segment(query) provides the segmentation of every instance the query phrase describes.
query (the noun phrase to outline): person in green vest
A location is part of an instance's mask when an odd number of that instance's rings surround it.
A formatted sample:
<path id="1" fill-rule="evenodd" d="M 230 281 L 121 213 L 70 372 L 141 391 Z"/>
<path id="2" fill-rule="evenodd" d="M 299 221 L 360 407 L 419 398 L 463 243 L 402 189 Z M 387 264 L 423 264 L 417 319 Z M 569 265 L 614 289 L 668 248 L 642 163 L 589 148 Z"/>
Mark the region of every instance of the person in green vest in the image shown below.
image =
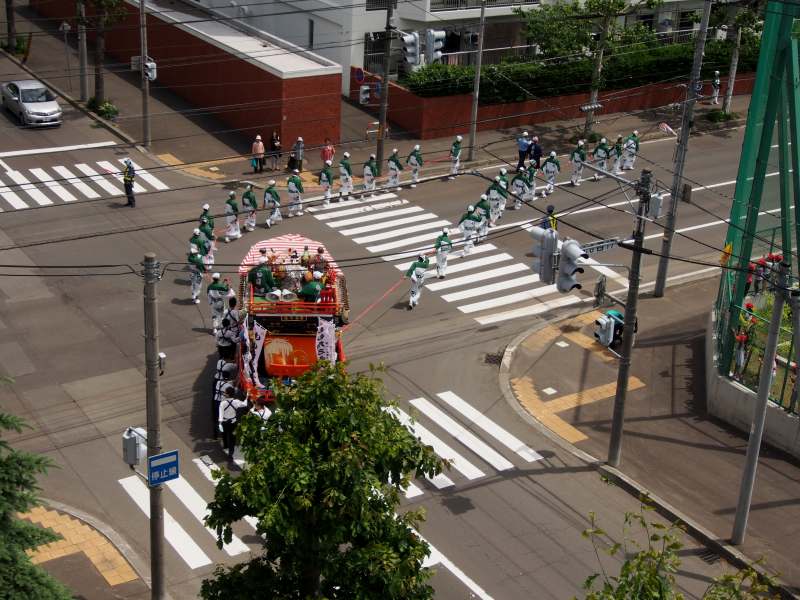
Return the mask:
<path id="1" fill-rule="evenodd" d="M 419 144 L 416 144 L 413 149 L 406 159 L 406 163 L 410 165 L 412 178 L 411 188 L 415 188 L 418 182 L 420 171 L 424 163 Z"/>
<path id="2" fill-rule="evenodd" d="M 210 249 L 210 245 L 207 241 L 205 236 L 201 232 L 200 228 L 196 228 L 193 230 L 193 234 L 189 241 L 191 247 L 193 244 L 198 250 L 198 254 L 202 257 L 206 257 Z"/>
<path id="3" fill-rule="evenodd" d="M 542 161 L 540 156 L 539 161 L 535 161 L 531 160 L 526 172 L 528 183 L 529 181 L 529 191 L 528 195 L 526 199 L 530 201 L 534 200 L 536 196 L 536 187 L 537 175 L 540 171 L 540 167 L 536 163 Z"/>
<path id="4" fill-rule="evenodd" d="M 303 216 L 302 200 L 301 193 L 304 192 L 302 181 L 299 175 L 299 169 L 294 169 L 291 176 L 287 179 L 287 187 L 290 200 L 288 210 L 288 217 Z"/>
<path id="5" fill-rule="evenodd" d="M 514 177 L 511 182 L 511 188 L 514 198 L 514 210 L 518 210 L 521 209 L 523 201 L 528 201 L 528 197 L 530 190 L 530 184 L 524 167 L 519 167 Z"/>
<path id="6" fill-rule="evenodd" d="M 560 171 L 560 164 L 556 156 L 557 156 L 555 151 L 551 151 L 548 157 L 542 165 L 541 169 L 545 177 L 547 183 L 543 192 L 543 197 L 553 193 L 555 186 L 555 180 L 556 176 Z"/>
<path id="7" fill-rule="evenodd" d="M 322 277 L 322 273 L 318 271 L 314 271 L 313 274 L 312 279 L 303 285 L 298 294 L 300 299 L 306 302 L 318 302 L 322 289 L 322 285 L 321 281 Z"/>
<path id="8" fill-rule="evenodd" d="M 446 227 L 442 229 L 442 233 L 436 239 L 434 246 L 436 252 L 437 272 L 438 279 L 444 279 L 446 275 L 448 255 L 452 251 L 453 247 L 451 239 L 449 237 L 449 231 Z"/>
<path id="9" fill-rule="evenodd" d="M 224 240 L 227 244 L 232 239 L 239 239 L 241 235 L 239 220 L 239 208 L 234 191 L 230 191 L 225 204 L 225 216 L 227 225 Z"/>
<path id="10" fill-rule="evenodd" d="M 200 304 L 199 295 L 202 289 L 203 276 L 207 270 L 202 257 L 199 253 L 197 246 L 192 246 L 188 255 L 188 261 L 190 273 L 191 293 L 193 304 Z"/>
<path id="11" fill-rule="evenodd" d="M 507 192 L 503 185 L 502 178 L 498 174 L 487 190 L 487 194 L 491 208 L 489 216 L 489 227 L 494 227 L 502 214 L 501 206 L 505 204 L 507 196 Z"/>
<path id="12" fill-rule="evenodd" d="M 352 167 L 350 161 L 350 152 L 344 152 L 342 158 L 339 163 L 340 181 L 339 196 L 349 196 L 353 191 Z"/>
<path id="13" fill-rule="evenodd" d="M 467 256 L 475 245 L 473 239 L 477 228 L 483 219 L 478 213 L 477 208 L 470 204 L 467 208 L 467 212 L 460 218 L 458 226 L 464 237 L 464 245 L 462 253 L 462 256 Z"/>
<path id="14" fill-rule="evenodd" d="M 207 267 L 214 265 L 214 253 L 216 249 L 216 237 L 211 227 L 209 226 L 207 217 L 202 217 L 199 229 L 201 235 L 205 241 L 208 248 L 207 254 L 203 257 Z"/>
<path id="15" fill-rule="evenodd" d="M 221 273 L 213 273 L 212 280 L 207 289 L 208 302 L 211 309 L 213 334 L 216 335 L 219 329 L 223 315 L 227 298 L 230 292 L 230 288 L 226 282 L 220 281 Z"/>
<path id="16" fill-rule="evenodd" d="M 387 162 L 388 168 L 388 187 L 395 187 L 396 191 L 401 191 L 400 182 L 400 173 L 403 169 L 398 153 L 398 149 L 394 148 Z"/>
<path id="17" fill-rule="evenodd" d="M 503 215 L 506 208 L 508 197 L 508 193 L 510 189 L 510 184 L 508 175 L 508 171 L 505 167 L 501 167 L 499 174 L 500 180 L 500 184 L 504 193 L 502 194 L 503 198 L 499 206 L 499 215 L 498 219 L 502 218 Z"/>
<path id="18" fill-rule="evenodd" d="M 268 185 L 265 190 L 263 200 L 266 211 L 268 215 L 264 226 L 268 229 L 282 220 L 281 209 L 281 202 L 279 193 L 276 188 L 276 181 L 273 179 L 268 181 Z"/>
<path id="19" fill-rule="evenodd" d="M 572 172 L 570 180 L 573 186 L 580 186 L 581 182 L 580 180 L 584 166 L 582 165 L 586 160 L 586 153 L 584 147 L 584 140 L 578 140 L 576 148 L 570 153 L 570 159 L 572 166 Z"/>
<path id="20" fill-rule="evenodd" d="M 200 222 L 204 218 L 206 218 L 208 222 L 208 225 L 213 231 L 214 227 L 214 218 L 210 211 L 210 205 L 207 203 L 202 206 L 203 211 L 198 219 Z"/>
<path id="21" fill-rule="evenodd" d="M 592 155 L 595 161 L 595 166 L 606 171 L 608 167 L 608 159 L 611 155 L 611 151 L 607 144 L 606 138 L 601 138 L 599 143 L 592 152 Z M 594 180 L 597 181 L 605 176 L 595 172 L 594 176 Z"/>
<path id="22" fill-rule="evenodd" d="M 376 182 L 376 178 L 378 174 L 378 169 L 375 154 L 370 154 L 369 159 L 364 163 L 363 170 L 364 190 L 371 193 L 371 196 L 375 196 Z"/>
<path id="23" fill-rule="evenodd" d="M 262 255 L 259 259 L 259 264 L 251 268 L 248 272 L 247 278 L 249 283 L 253 288 L 253 292 L 255 296 L 264 297 L 270 292 L 274 290 L 277 286 L 271 269 L 267 263 L 268 258 Z"/>
<path id="24" fill-rule="evenodd" d="M 412 263 L 406 272 L 405 276 L 411 279 L 411 284 L 409 300 L 409 310 L 413 309 L 418 304 L 421 294 L 422 287 L 424 284 L 426 274 L 430 264 L 428 257 L 422 253 L 418 255 L 417 260 Z"/>
<path id="25" fill-rule="evenodd" d="M 488 234 L 488 225 L 491 212 L 491 205 L 486 194 L 482 194 L 474 209 L 476 213 L 480 218 L 480 221 L 476 227 L 476 241 L 479 243 L 485 240 Z"/>
<path id="26" fill-rule="evenodd" d="M 254 231 L 257 225 L 256 219 L 257 211 L 257 201 L 254 193 L 252 184 L 248 184 L 242 198 L 243 209 L 246 211 L 247 215 L 244 225 L 246 231 L 250 232 Z"/>
<path id="27" fill-rule="evenodd" d="M 623 142 L 623 153 L 622 170 L 633 170 L 635 161 L 638 152 L 640 143 L 638 135 L 638 130 L 634 130 Z"/>
<path id="28" fill-rule="evenodd" d="M 461 135 L 457 135 L 452 145 L 451 144 L 450 155 L 451 167 L 449 179 L 453 180 L 458 173 L 460 166 L 461 147 L 462 137 Z"/>
<path id="29" fill-rule="evenodd" d="M 322 169 L 319 175 L 318 182 L 323 189 L 324 193 L 323 198 L 323 205 L 327 206 L 330 202 L 332 195 L 333 177 L 333 173 L 331 169 L 332 161 L 330 160 L 326 160 Z"/>

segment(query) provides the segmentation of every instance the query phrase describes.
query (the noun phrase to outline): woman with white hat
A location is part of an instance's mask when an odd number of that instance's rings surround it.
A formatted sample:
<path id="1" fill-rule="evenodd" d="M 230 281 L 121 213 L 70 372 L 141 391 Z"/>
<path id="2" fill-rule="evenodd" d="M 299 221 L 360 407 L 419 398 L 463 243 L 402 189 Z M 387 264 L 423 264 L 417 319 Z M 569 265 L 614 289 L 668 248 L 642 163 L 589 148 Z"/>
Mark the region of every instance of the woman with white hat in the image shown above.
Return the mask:
<path id="1" fill-rule="evenodd" d="M 251 147 L 251 154 L 252 158 L 251 161 L 254 173 L 263 171 L 265 159 L 264 160 L 265 152 L 265 148 L 260 135 L 257 135 Z"/>

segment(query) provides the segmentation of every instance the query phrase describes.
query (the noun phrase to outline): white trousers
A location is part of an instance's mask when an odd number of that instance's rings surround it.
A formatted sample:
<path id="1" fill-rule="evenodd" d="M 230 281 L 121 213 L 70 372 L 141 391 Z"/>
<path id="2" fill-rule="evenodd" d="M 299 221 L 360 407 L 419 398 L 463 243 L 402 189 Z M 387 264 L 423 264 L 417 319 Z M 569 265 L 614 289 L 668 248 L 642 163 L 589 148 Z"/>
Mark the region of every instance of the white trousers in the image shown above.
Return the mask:
<path id="1" fill-rule="evenodd" d="M 256 218 L 257 211 L 253 210 L 249 212 L 244 224 L 246 230 L 251 231 L 255 229 L 257 225 Z"/>
<path id="2" fill-rule="evenodd" d="M 551 173 L 546 173 L 546 180 L 547 182 L 545 188 L 544 195 L 553 193 L 555 187 L 555 183 L 556 173 L 555 172 Z"/>
<path id="3" fill-rule="evenodd" d="M 225 236 L 227 241 L 232 238 L 232 239 L 236 239 L 240 238 L 242 234 L 241 235 L 239 220 L 237 215 L 230 215 L 226 216 L 226 220 L 227 226 Z"/>
<path id="4" fill-rule="evenodd" d="M 340 175 L 340 188 L 339 190 L 342 195 L 347 195 L 351 194 L 353 190 L 352 179 L 351 175 Z"/>
<path id="5" fill-rule="evenodd" d="M 418 166 L 412 166 L 411 169 L 412 183 L 416 184 L 417 183 L 419 179 L 420 167 Z"/>
<path id="6" fill-rule="evenodd" d="M 279 206 L 276 206 L 269 215 L 267 222 L 270 226 L 275 224 L 281 221 L 282 219 L 281 211 Z"/>
<path id="7" fill-rule="evenodd" d="M 329 184 L 322 184 L 323 190 L 324 191 L 323 198 L 323 204 L 325 205 L 329 204 L 332 195 L 331 191 L 331 187 L 333 187 Z"/>
<path id="8" fill-rule="evenodd" d="M 626 150 L 623 151 L 622 164 L 622 170 L 632 170 L 633 168 L 636 157 L 636 153 Z"/>
<path id="9" fill-rule="evenodd" d="M 193 268 L 190 276 L 191 288 L 192 300 L 196 300 L 199 296 L 202 289 L 203 278 L 201 273 L 195 268 Z"/>
<path id="10" fill-rule="evenodd" d="M 720 89 L 717 87 L 712 87 L 712 104 L 719 104 L 719 95 Z"/>
<path id="11" fill-rule="evenodd" d="M 573 169 L 571 177 L 571 183 L 575 186 L 580 185 L 580 179 L 582 174 L 583 168 L 583 163 L 577 161 L 572 163 L 573 165 Z"/>
<path id="12" fill-rule="evenodd" d="M 451 168 L 450 172 L 451 176 L 455 176 L 457 174 L 460 167 L 460 157 L 451 157 Z"/>
<path id="13" fill-rule="evenodd" d="M 441 248 L 436 252 L 437 270 L 437 274 L 439 277 L 443 277 L 446 275 L 447 265 L 449 250 L 444 250 Z"/>
<path id="14" fill-rule="evenodd" d="M 364 187 L 366 191 L 375 191 L 375 176 L 366 174 L 364 176 Z"/>
<path id="15" fill-rule="evenodd" d="M 523 201 L 527 201 L 529 193 L 529 188 L 523 184 L 518 184 L 513 188 L 514 196 L 514 207 L 517 211 L 521 208 Z"/>
<path id="16" fill-rule="evenodd" d="M 465 225 L 466 221 L 459 226 L 459 227 L 464 237 L 463 255 L 465 256 L 470 253 L 474 246 L 474 234 L 475 234 L 473 222 L 470 222 L 470 225 Z"/>
<path id="17" fill-rule="evenodd" d="M 410 306 L 416 306 L 418 303 L 421 296 L 422 286 L 424 285 L 425 275 L 417 276 L 415 273 L 411 278 L 411 283 L 409 301 Z"/>
<path id="18" fill-rule="evenodd" d="M 302 208 L 302 201 L 300 193 L 295 192 L 293 193 L 290 192 L 289 196 L 290 200 L 288 209 L 289 211 L 289 216 L 301 215 L 303 213 Z"/>
<path id="19" fill-rule="evenodd" d="M 388 175 L 388 186 L 393 187 L 399 186 L 400 180 L 400 174 L 398 170 L 390 169 Z"/>

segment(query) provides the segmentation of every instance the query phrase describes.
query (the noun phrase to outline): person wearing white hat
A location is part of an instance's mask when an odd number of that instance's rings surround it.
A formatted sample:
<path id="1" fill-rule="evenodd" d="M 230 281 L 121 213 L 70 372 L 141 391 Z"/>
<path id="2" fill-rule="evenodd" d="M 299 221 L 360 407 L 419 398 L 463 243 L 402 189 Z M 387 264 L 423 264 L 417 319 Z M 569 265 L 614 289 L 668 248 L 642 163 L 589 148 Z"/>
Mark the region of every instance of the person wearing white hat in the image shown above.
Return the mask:
<path id="1" fill-rule="evenodd" d="M 492 206 L 487 193 L 485 193 L 480 196 L 479 201 L 475 204 L 474 209 L 475 214 L 479 216 L 480 220 L 476 227 L 475 243 L 479 243 L 485 241 L 488 235 L 489 221 L 492 210 Z"/>
<path id="2" fill-rule="evenodd" d="M 344 152 L 343 157 L 339 163 L 340 181 L 339 196 L 348 196 L 353 192 L 352 169 L 349 159 L 350 159 L 350 152 Z"/>
<path id="3" fill-rule="evenodd" d="M 324 194 L 323 205 L 328 205 L 332 196 L 331 192 L 333 183 L 333 173 L 331 169 L 332 161 L 330 160 L 325 160 L 323 167 L 319 174 L 318 181 L 319 185 L 323 188 Z"/>
<path id="4" fill-rule="evenodd" d="M 369 159 L 363 164 L 363 172 L 364 188 L 365 192 L 370 192 L 373 197 L 375 194 L 376 185 L 375 181 L 378 174 L 378 169 L 375 154 L 370 154 Z"/>
<path id="5" fill-rule="evenodd" d="M 430 263 L 428 258 L 425 254 L 420 253 L 415 261 L 410 266 L 405 275 L 411 280 L 411 285 L 409 299 L 409 310 L 413 309 L 418 303 L 421 296 L 421 292 Z"/>
<path id="6" fill-rule="evenodd" d="M 246 212 L 247 216 L 244 223 L 245 230 L 249 232 L 254 231 L 257 225 L 256 217 L 257 213 L 257 201 L 254 193 L 252 184 L 247 184 L 246 189 L 242 197 L 243 208 Z"/>
<path id="7" fill-rule="evenodd" d="M 529 135 L 527 131 L 523 131 L 522 135 L 517 139 L 518 151 L 518 161 L 517 170 L 525 167 L 525 161 L 530 151 L 531 144 L 531 140 L 529 139 Z"/>
<path id="8" fill-rule="evenodd" d="M 229 383 L 222 386 L 222 396 L 217 417 L 218 429 L 223 435 L 223 448 L 227 453 L 229 461 L 233 461 L 235 446 L 235 432 L 237 421 L 238 410 L 248 406 L 247 401 L 238 399 L 234 397 L 235 391 L 235 386 Z"/>
<path id="9" fill-rule="evenodd" d="M 122 172 L 123 181 L 125 193 L 127 200 L 126 206 L 135 207 L 135 197 L 134 193 L 135 183 L 135 169 L 130 158 L 126 158 L 124 161 L 124 166 Z"/>
<path id="10" fill-rule="evenodd" d="M 198 253 L 202 256 L 205 257 L 209 251 L 210 245 L 207 241 L 205 236 L 201 232 L 200 228 L 196 228 L 193 230 L 193 234 L 189 241 L 190 247 L 194 246 L 198 249 Z"/>
<path id="11" fill-rule="evenodd" d="M 560 171 L 560 165 L 555 151 L 551 151 L 549 156 L 542 165 L 541 169 L 545 177 L 547 183 L 542 193 L 543 197 L 553 193 L 555 185 L 555 177 Z"/>
<path id="12" fill-rule="evenodd" d="M 608 168 L 608 159 L 611 155 L 611 151 L 608 146 L 606 138 L 601 138 L 599 143 L 592 153 L 595 161 L 595 165 L 606 172 Z M 595 172 L 593 177 L 595 181 L 597 181 L 605 176 Z"/>
<path id="13" fill-rule="evenodd" d="M 610 156 L 614 156 L 614 163 L 612 168 L 614 174 L 622 174 L 621 166 L 624 153 L 623 148 L 623 139 L 622 135 L 618 134 L 615 143 L 610 149 Z"/>
<path id="14" fill-rule="evenodd" d="M 220 273 L 212 273 L 212 282 L 208 285 L 207 292 L 208 303 L 211 308 L 213 334 L 215 335 L 218 331 L 225 307 L 225 302 L 230 290 L 229 286 L 226 282 L 220 281 L 221 276 Z"/>
<path id="15" fill-rule="evenodd" d="M 241 238 L 242 235 L 240 230 L 239 215 L 239 207 L 236 201 L 236 196 L 234 191 L 230 191 L 225 204 L 225 211 L 227 228 L 226 229 L 224 241 L 227 243 L 233 240 Z"/>
<path id="16" fill-rule="evenodd" d="M 256 135 L 256 136 L 251 148 L 251 161 L 254 173 L 261 172 L 263 171 L 265 160 L 265 148 L 260 135 Z"/>
<path id="17" fill-rule="evenodd" d="M 396 191 L 400 191 L 400 173 L 403 169 L 398 153 L 398 149 L 394 148 L 387 162 L 388 168 L 388 187 L 396 187 Z"/>
<path id="18" fill-rule="evenodd" d="M 576 148 L 571 152 L 570 159 L 572 166 L 572 172 L 570 180 L 573 186 L 580 186 L 582 181 L 580 181 L 586 158 L 586 152 L 584 148 L 584 140 L 578 140 Z"/>
<path id="19" fill-rule="evenodd" d="M 719 96 L 721 84 L 719 71 L 714 71 L 714 75 L 712 81 L 712 104 L 717 105 L 719 104 Z"/>
<path id="20" fill-rule="evenodd" d="M 198 220 L 201 222 L 203 218 L 206 218 L 208 226 L 213 230 L 214 228 L 214 218 L 212 214 L 211 216 L 210 209 L 210 205 L 206 202 L 202 207 L 202 212 Z"/>
<path id="21" fill-rule="evenodd" d="M 437 270 L 437 275 L 439 279 L 444 279 L 446 275 L 448 255 L 452 250 L 453 245 L 451 240 L 449 237 L 449 231 L 446 227 L 442 229 L 442 233 L 436 239 L 434 247 L 436 252 Z"/>
<path id="22" fill-rule="evenodd" d="M 526 171 L 524 167 L 518 167 L 516 175 L 513 178 L 511 182 L 511 189 L 514 199 L 513 210 L 521 210 L 523 201 L 529 201 L 530 183 Z"/>
<path id="23" fill-rule="evenodd" d="M 274 179 L 268 181 L 268 186 L 265 190 L 264 195 L 264 207 L 267 211 L 268 216 L 265 224 L 265 228 L 271 228 L 275 224 L 282 220 L 281 209 L 281 203 L 279 194 L 276 188 L 275 189 L 276 183 Z"/>
<path id="24" fill-rule="evenodd" d="M 411 188 L 415 188 L 418 182 L 420 170 L 424 163 L 420 149 L 420 145 L 416 144 L 407 158 L 406 163 L 410 165 L 411 169 L 412 179 Z"/>
<path id="25" fill-rule="evenodd" d="M 451 167 L 449 179 L 453 180 L 458 173 L 460 167 L 461 145 L 462 137 L 461 135 L 457 135 L 454 142 L 451 146 L 450 153 Z"/>
<path id="26" fill-rule="evenodd" d="M 461 218 L 458 225 L 464 237 L 464 243 L 462 256 L 467 256 L 475 245 L 473 239 L 476 229 L 484 220 L 473 205 L 469 205 L 466 212 Z M 482 199 L 486 196 L 484 195 Z"/>
<path id="27" fill-rule="evenodd" d="M 300 170 L 295 168 L 287 181 L 287 187 L 290 200 L 288 210 L 288 217 L 303 216 L 302 199 L 301 195 L 304 191 L 302 181 L 299 175 Z"/>
<path id="28" fill-rule="evenodd" d="M 298 137 L 297 140 L 293 146 L 292 151 L 293 155 L 294 153 L 295 162 L 296 160 L 294 169 L 297 169 L 298 173 L 302 171 L 303 167 L 304 151 L 304 142 L 302 137 Z"/>
<path id="29" fill-rule="evenodd" d="M 623 144 L 623 151 L 622 170 L 633 170 L 635 161 L 639 148 L 639 143 L 638 130 L 634 130 L 625 140 Z"/>
<path id="30" fill-rule="evenodd" d="M 216 250 L 216 237 L 213 230 L 209 225 L 209 217 L 201 217 L 199 230 L 208 250 L 203 258 L 207 267 L 213 266 L 214 262 L 214 253 Z"/>
<path id="31" fill-rule="evenodd" d="M 192 302 L 199 305 L 199 295 L 202 289 L 203 275 L 206 271 L 206 267 L 203 260 L 203 257 L 199 254 L 198 249 L 195 245 L 191 245 L 188 259 L 190 274 L 191 292 Z"/>

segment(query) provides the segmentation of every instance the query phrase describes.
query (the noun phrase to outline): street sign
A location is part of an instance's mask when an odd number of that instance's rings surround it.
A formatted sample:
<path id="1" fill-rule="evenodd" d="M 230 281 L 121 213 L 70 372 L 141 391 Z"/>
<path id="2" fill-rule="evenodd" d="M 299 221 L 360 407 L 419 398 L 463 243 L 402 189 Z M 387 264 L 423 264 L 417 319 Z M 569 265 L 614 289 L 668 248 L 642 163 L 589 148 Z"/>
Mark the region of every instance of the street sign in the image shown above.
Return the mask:
<path id="1" fill-rule="evenodd" d="M 365 78 L 364 70 L 361 68 L 357 68 L 355 71 L 354 78 L 355 76 L 355 81 L 360 84 L 364 82 Z"/>
<path id="2" fill-rule="evenodd" d="M 602 252 L 616 247 L 619 241 L 619 238 L 609 238 L 611 239 L 602 240 L 586 244 L 581 247 L 586 254 L 592 254 Z"/>
<path id="3" fill-rule="evenodd" d="M 156 486 L 171 480 L 177 479 L 180 476 L 178 451 L 176 450 L 148 457 L 148 481 L 150 486 Z"/>

